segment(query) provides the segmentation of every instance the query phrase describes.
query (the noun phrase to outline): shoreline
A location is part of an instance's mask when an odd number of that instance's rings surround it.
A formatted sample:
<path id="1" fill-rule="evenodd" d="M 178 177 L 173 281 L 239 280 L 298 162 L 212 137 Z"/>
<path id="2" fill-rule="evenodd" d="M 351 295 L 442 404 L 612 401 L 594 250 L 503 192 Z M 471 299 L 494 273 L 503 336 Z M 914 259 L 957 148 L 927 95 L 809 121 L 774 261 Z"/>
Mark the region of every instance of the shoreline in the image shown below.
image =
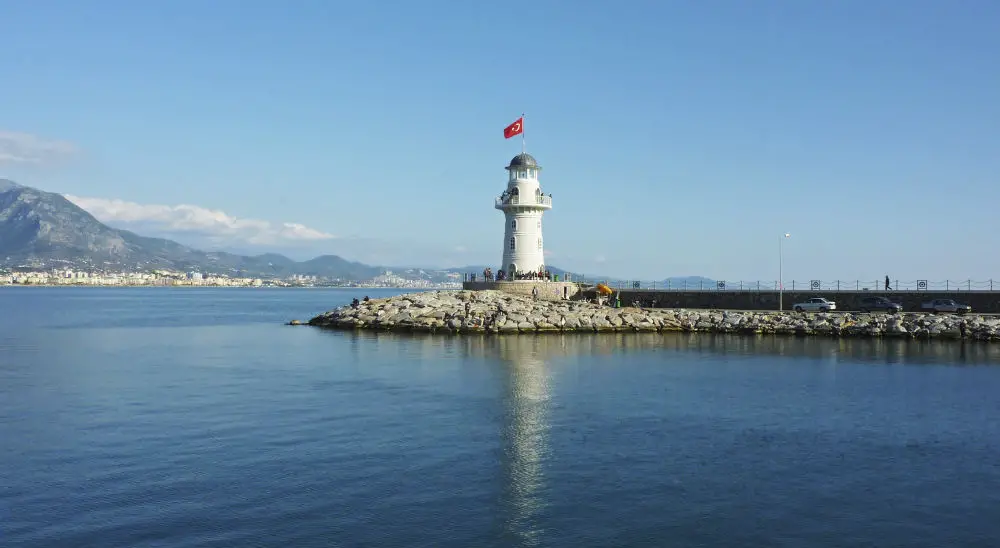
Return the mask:
<path id="1" fill-rule="evenodd" d="M 816 313 L 682 309 L 611 308 L 581 301 L 543 300 L 496 291 L 438 290 L 407 294 L 361 302 L 358 307 L 343 306 L 318 315 L 306 322 L 292 321 L 290 325 L 309 325 L 328 329 L 495 335 L 538 333 L 682 332 L 791 335 L 795 336 L 936 339 L 955 339 L 1000 342 L 1000 317 L 973 314 L 961 315 L 938 315 L 906 312 L 897 314 L 836 312 Z"/>
<path id="2" fill-rule="evenodd" d="M 159 285 L 155 284 L 141 285 L 97 284 L 0 284 L 0 288 L 10 287 L 31 288 L 123 288 L 188 288 L 193 289 L 197 288 L 204 289 L 208 288 L 225 289 L 324 289 L 377 290 L 441 291 L 458 291 L 453 289 L 434 287 L 422 288 L 400 287 L 368 287 L 346 286 L 305 286 L 291 285 L 287 286 L 275 285 L 250 286 L 242 285 L 191 285 L 187 284 L 171 285 Z"/>

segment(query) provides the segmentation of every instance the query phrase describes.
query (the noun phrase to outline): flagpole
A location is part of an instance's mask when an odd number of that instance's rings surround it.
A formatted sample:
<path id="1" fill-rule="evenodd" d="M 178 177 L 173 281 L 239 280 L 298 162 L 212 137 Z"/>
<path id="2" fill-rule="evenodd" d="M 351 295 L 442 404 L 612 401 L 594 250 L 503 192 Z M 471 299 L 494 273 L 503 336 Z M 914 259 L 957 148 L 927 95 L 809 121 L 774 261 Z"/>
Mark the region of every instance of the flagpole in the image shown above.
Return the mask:
<path id="1" fill-rule="evenodd" d="M 522 132 L 521 130 L 522 140 L 522 154 L 524 154 L 526 150 L 525 145 L 524 121 L 524 113 L 522 113 L 522 115 L 521 120 L 522 118 L 521 124 Z"/>

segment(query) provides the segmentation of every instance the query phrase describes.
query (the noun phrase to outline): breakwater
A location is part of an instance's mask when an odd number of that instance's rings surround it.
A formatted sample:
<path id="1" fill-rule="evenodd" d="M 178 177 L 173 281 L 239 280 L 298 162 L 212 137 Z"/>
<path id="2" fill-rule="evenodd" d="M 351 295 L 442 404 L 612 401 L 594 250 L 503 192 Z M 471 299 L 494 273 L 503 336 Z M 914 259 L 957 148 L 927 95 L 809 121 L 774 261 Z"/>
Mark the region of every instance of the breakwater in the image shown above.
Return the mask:
<path id="1" fill-rule="evenodd" d="M 551 301 L 498 291 L 464 291 L 455 290 L 415 293 L 362 302 L 357 306 L 340 307 L 312 318 L 307 324 L 326 328 L 455 333 L 514 334 L 518 333 L 673 332 L 690 332 L 879 337 L 941 338 L 1000 341 L 1000 318 L 977 315 L 884 314 L 764 312 L 754 311 L 717 311 L 681 309 L 613 308 L 582 301 Z"/>
<path id="2" fill-rule="evenodd" d="M 675 290 L 613 289 L 620 298 L 622 305 L 638 302 L 642 307 L 777 311 L 779 307 L 779 292 L 771 290 Z M 1000 313 L 1000 291 L 871 291 L 841 291 L 801 290 L 784 292 L 782 298 L 784 310 L 791 310 L 793 305 L 817 297 L 824 297 L 837 303 L 838 311 L 857 311 L 862 305 L 862 300 L 867 297 L 885 297 L 903 306 L 904 311 L 919 311 L 921 304 L 936 299 L 952 299 L 960 303 L 970 305 L 975 313 Z M 575 298 L 592 299 L 597 295 L 593 288 L 578 293 Z"/>

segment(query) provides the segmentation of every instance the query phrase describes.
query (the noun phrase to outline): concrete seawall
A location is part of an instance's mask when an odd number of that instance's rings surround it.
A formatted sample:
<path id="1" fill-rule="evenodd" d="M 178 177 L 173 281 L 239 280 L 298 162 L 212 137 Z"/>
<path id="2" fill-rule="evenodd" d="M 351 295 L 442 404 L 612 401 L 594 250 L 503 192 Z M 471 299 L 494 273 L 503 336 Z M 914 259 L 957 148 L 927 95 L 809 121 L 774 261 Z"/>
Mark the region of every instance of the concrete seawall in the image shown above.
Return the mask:
<path id="1" fill-rule="evenodd" d="M 490 281 L 463 282 L 463 290 L 479 291 L 494 290 L 516 295 L 531 297 L 534 288 L 538 288 L 538 299 L 547 301 L 573 299 L 577 297 L 581 289 L 580 285 L 575 282 L 561 282 L 538 280 L 540 281 Z"/>
<path id="2" fill-rule="evenodd" d="M 779 295 L 777 291 L 700 290 L 647 290 L 621 289 L 620 294 L 622 306 L 627 306 L 638 300 L 643 307 L 669 308 L 778 311 Z M 1000 291 L 955 291 L 949 292 L 925 291 L 784 291 L 783 296 L 784 310 L 791 310 L 795 303 L 818 297 L 824 297 L 837 303 L 838 310 L 859 310 L 862 299 L 866 297 L 883 296 L 903 305 L 904 311 L 918 311 L 922 303 L 935 299 L 952 299 L 959 303 L 970 305 L 974 313 L 1000 313 Z M 575 298 L 593 298 L 595 293 L 593 289 L 579 292 Z"/>

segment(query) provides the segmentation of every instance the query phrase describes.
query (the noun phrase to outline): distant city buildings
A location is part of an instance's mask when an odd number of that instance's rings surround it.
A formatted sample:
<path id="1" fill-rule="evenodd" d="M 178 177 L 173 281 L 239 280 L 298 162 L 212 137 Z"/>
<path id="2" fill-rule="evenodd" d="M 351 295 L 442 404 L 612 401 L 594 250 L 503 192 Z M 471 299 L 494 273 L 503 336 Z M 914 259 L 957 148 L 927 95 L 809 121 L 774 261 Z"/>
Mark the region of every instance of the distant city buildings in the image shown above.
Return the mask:
<path id="1" fill-rule="evenodd" d="M 0 285 L 114 286 L 200 286 L 223 287 L 352 287 L 429 289 L 434 288 L 449 289 L 461 287 L 459 273 L 446 273 L 447 282 L 434 282 L 423 279 L 415 279 L 395 275 L 390 270 L 371 279 L 362 281 L 334 279 L 305 275 L 292 275 L 285 277 L 261 278 L 202 273 L 194 271 L 188 272 L 177 272 L 162 270 L 143 272 L 88 271 L 61 268 L 48 270 L 0 270 Z M 418 275 L 424 275 L 424 271 L 418 271 Z"/>

